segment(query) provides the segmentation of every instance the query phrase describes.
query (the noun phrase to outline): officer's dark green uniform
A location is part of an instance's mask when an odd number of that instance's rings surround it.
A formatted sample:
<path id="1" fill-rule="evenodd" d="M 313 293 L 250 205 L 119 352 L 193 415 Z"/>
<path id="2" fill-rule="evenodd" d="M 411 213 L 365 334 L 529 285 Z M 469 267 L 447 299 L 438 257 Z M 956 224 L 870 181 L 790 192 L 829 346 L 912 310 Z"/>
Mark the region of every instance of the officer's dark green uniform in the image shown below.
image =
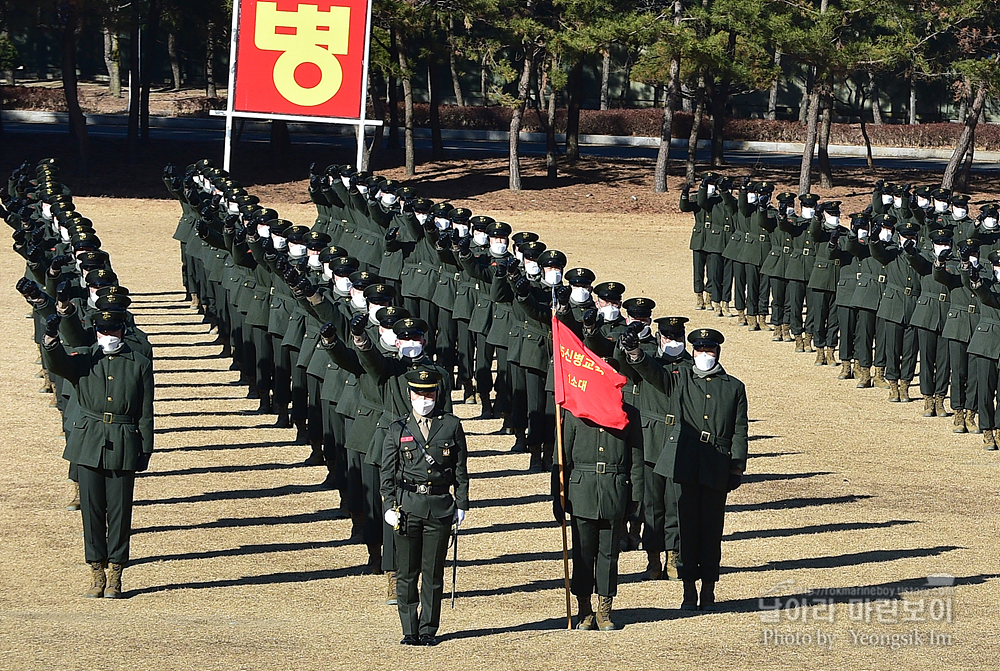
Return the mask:
<path id="1" fill-rule="evenodd" d="M 617 594 L 618 562 L 624 518 L 641 503 L 643 470 L 641 420 L 635 407 L 624 405 L 629 422 L 623 429 L 605 428 L 590 420 L 578 418 L 567 412 L 563 415 L 563 481 L 565 485 L 566 511 L 571 513 L 573 569 L 571 590 L 579 602 L 578 629 L 616 629 L 611 617 L 613 599 Z M 557 486 L 554 492 L 557 521 L 561 516 L 559 492 Z M 599 598 L 596 624 L 591 598 L 595 590 Z"/>
<path id="2" fill-rule="evenodd" d="M 968 346 L 977 327 L 982 308 L 976 295 L 972 290 L 967 269 L 973 262 L 980 264 L 980 252 L 976 239 L 968 239 L 958 245 L 959 256 L 943 260 L 935 259 L 933 276 L 939 285 L 939 300 L 943 295 L 949 302 L 947 315 L 942 331 L 942 337 L 948 341 L 951 374 L 950 387 L 950 400 L 954 416 L 953 432 L 962 433 L 979 430 L 975 422 L 978 411 L 978 378 L 968 351 Z"/>
<path id="3" fill-rule="evenodd" d="M 914 376 L 916 366 L 917 350 L 916 329 L 909 323 L 920 292 L 920 278 L 910 265 L 899 243 L 893 241 L 885 242 L 880 238 L 872 238 L 870 245 L 873 259 L 885 268 L 877 280 L 885 287 L 876 317 L 883 323 L 886 364 L 884 374 L 889 384 L 891 402 L 909 402 L 908 387 Z M 908 223 L 896 227 L 897 241 L 909 240 L 915 250 L 919 228 L 916 224 Z M 892 220 L 890 215 L 883 215 L 876 220 L 885 230 Z"/>
<path id="4" fill-rule="evenodd" d="M 467 468 L 467 446 L 460 419 L 442 409 L 441 395 L 446 393 L 440 370 L 417 368 L 406 373 L 406 382 L 412 394 L 428 400 L 433 393 L 432 407 L 424 409 L 413 403 L 409 412 L 391 422 L 382 444 L 381 491 L 387 522 L 392 520 L 396 529 L 397 585 L 398 609 L 404 636 L 402 643 L 412 645 L 434 645 L 439 624 L 444 582 L 443 576 L 451 526 L 454 522 L 460 525 L 469 506 L 469 478 Z"/>
<path id="5" fill-rule="evenodd" d="M 836 365 L 835 349 L 837 344 L 839 331 L 839 316 L 835 302 L 841 268 L 843 262 L 838 243 L 839 238 L 844 229 L 840 225 L 839 200 L 822 203 L 818 216 L 810 223 L 809 234 L 814 243 L 815 258 L 807 286 L 807 318 L 806 331 L 812 335 L 817 352 L 817 357 L 814 365 Z"/>
<path id="6" fill-rule="evenodd" d="M 947 319 L 949 305 L 947 292 L 943 292 L 933 273 L 935 261 L 951 255 L 952 239 L 947 231 L 941 230 L 930 233 L 932 248 L 930 252 L 921 252 L 919 242 L 904 238 L 903 247 L 906 257 L 912 268 L 920 277 L 921 288 L 916 305 L 910 319 L 910 325 L 917 330 L 920 364 L 919 375 L 921 393 L 924 399 L 924 417 L 947 416 L 944 400 L 947 393 L 950 374 L 949 349 L 948 342 L 941 334 Z"/>
<path id="7" fill-rule="evenodd" d="M 997 279 L 997 273 L 1000 269 L 1000 254 L 995 251 L 990 253 L 987 264 L 981 270 L 978 266 L 970 269 L 971 285 L 981 303 L 982 313 L 968 348 L 970 366 L 977 378 L 979 426 L 982 431 L 984 449 L 997 450 L 996 434 L 1000 421 L 1000 406 L 997 402 L 998 382 L 998 361 L 1000 354 L 1000 283 Z"/>
<path id="8" fill-rule="evenodd" d="M 134 350 L 121 340 L 112 351 L 105 352 L 101 344 L 104 334 L 120 332 L 124 324 L 124 313 L 107 311 L 97 315 L 94 319 L 100 342 L 71 355 L 57 337 L 59 316 L 51 316 L 47 324 L 43 358 L 47 368 L 73 385 L 78 406 L 72 428 L 68 434 L 64 458 L 79 465 L 79 475 L 86 555 L 93 572 L 92 585 L 86 596 L 121 596 L 121 572 L 129 560 L 132 501 L 135 473 L 146 469 L 153 449 L 153 372 L 151 360 Z M 110 564 L 111 572 L 106 579 L 104 569 Z"/>

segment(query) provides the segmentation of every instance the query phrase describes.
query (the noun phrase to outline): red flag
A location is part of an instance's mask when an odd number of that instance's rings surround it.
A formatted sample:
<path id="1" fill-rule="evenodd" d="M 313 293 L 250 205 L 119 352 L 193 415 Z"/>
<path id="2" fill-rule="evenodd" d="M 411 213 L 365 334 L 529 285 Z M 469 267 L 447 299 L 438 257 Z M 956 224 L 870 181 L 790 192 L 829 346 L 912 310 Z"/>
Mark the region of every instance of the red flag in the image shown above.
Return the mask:
<path id="1" fill-rule="evenodd" d="M 553 316 L 552 321 L 555 387 L 555 402 L 577 417 L 590 420 L 604 427 L 622 429 L 627 425 L 628 419 L 623 407 L 621 390 L 627 380 L 602 359 L 587 348 L 569 328 Z"/>

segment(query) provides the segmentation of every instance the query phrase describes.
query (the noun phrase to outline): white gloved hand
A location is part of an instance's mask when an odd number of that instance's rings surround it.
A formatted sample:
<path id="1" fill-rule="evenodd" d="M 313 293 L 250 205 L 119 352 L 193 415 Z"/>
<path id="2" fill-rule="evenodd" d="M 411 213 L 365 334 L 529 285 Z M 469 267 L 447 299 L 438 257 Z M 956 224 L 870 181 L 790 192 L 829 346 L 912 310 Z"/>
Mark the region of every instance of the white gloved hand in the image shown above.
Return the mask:
<path id="1" fill-rule="evenodd" d="M 398 524 L 399 520 L 398 514 L 395 510 L 391 509 L 385 512 L 384 517 L 385 522 L 395 529 Z"/>
<path id="2" fill-rule="evenodd" d="M 460 527 L 464 520 L 466 516 L 467 511 L 456 508 L 453 519 L 453 523 L 456 527 Z"/>

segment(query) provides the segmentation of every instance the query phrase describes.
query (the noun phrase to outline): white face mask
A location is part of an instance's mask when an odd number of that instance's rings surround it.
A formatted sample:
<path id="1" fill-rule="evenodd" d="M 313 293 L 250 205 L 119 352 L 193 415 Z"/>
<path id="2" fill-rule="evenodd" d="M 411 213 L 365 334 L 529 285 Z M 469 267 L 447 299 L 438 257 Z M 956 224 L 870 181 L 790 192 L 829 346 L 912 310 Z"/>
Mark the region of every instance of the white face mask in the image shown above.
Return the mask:
<path id="1" fill-rule="evenodd" d="M 608 322 L 618 320 L 621 314 L 619 306 L 613 305 L 606 305 L 598 309 L 599 314 L 603 317 L 604 321 Z"/>
<path id="2" fill-rule="evenodd" d="M 341 176 L 341 180 L 343 185 L 346 189 L 350 187 L 350 178 L 345 176 Z"/>
<path id="3" fill-rule="evenodd" d="M 538 275 L 541 270 L 539 265 L 536 261 L 530 260 L 524 260 L 524 270 L 527 275 Z"/>
<path id="4" fill-rule="evenodd" d="M 968 212 L 966 208 L 955 207 L 952 211 L 953 217 L 957 220 L 962 220 L 967 216 Z"/>
<path id="5" fill-rule="evenodd" d="M 258 236 L 262 238 L 271 236 L 270 227 L 269 225 L 258 225 L 257 230 Z"/>
<path id="6" fill-rule="evenodd" d="M 350 291 L 351 297 L 351 301 L 352 305 L 358 308 L 367 308 L 367 302 L 362 291 L 352 288 Z"/>
<path id="7" fill-rule="evenodd" d="M 893 203 L 894 207 L 899 208 L 903 207 L 902 206 L 902 198 L 900 197 L 893 197 Z"/>
<path id="8" fill-rule="evenodd" d="M 348 293 L 352 286 L 352 284 L 348 277 L 336 276 L 334 282 L 336 289 L 343 293 Z"/>
<path id="9" fill-rule="evenodd" d="M 801 216 L 806 219 L 812 219 L 815 215 L 815 208 L 811 207 L 807 207 L 803 206 L 801 212 Z"/>
<path id="10" fill-rule="evenodd" d="M 397 339 L 394 331 L 380 326 L 379 329 L 380 335 L 380 339 L 384 346 L 391 349 L 396 349 L 397 345 Z"/>
<path id="11" fill-rule="evenodd" d="M 105 353 L 113 353 L 122 347 L 122 338 L 116 336 L 97 333 L 97 342 Z"/>
<path id="12" fill-rule="evenodd" d="M 864 242 L 868 239 L 869 231 L 863 229 L 859 229 L 857 234 L 859 242 Z"/>
<path id="13" fill-rule="evenodd" d="M 489 244 L 489 239 L 486 233 L 481 231 L 473 231 L 473 242 L 477 245 L 481 246 L 485 246 Z"/>
<path id="14" fill-rule="evenodd" d="M 515 249 L 514 254 L 515 258 L 519 261 L 523 261 L 523 255 L 519 250 Z"/>
<path id="15" fill-rule="evenodd" d="M 562 270 L 558 268 L 544 268 L 544 277 L 543 281 L 549 286 L 553 286 L 561 283 L 562 275 Z"/>
<path id="16" fill-rule="evenodd" d="M 825 225 L 829 228 L 835 228 L 839 226 L 840 222 L 839 216 L 824 215 Z"/>
<path id="17" fill-rule="evenodd" d="M 490 249 L 491 253 L 497 256 L 503 256 L 507 251 L 507 243 L 504 241 L 492 241 L 490 244 Z"/>
<path id="18" fill-rule="evenodd" d="M 404 357 L 414 358 L 422 354 L 423 346 L 420 341 L 408 340 L 397 340 L 397 347 L 400 354 Z"/>
<path id="19" fill-rule="evenodd" d="M 229 214 L 239 214 L 239 208 L 238 204 L 234 202 L 230 202 L 227 207 Z"/>
<path id="20" fill-rule="evenodd" d="M 439 230 L 443 230 L 448 228 L 451 224 L 450 220 L 446 218 L 440 217 L 435 217 L 434 222 L 435 227 Z"/>
<path id="21" fill-rule="evenodd" d="M 697 369 L 704 372 L 712 369 L 716 366 L 717 359 L 715 355 L 707 352 L 698 352 L 694 354 L 694 364 Z"/>
<path id="22" fill-rule="evenodd" d="M 365 184 L 360 184 L 360 182 L 357 186 L 359 192 L 363 195 L 367 194 L 369 190 L 368 186 Z"/>
<path id="23" fill-rule="evenodd" d="M 421 396 L 411 397 L 411 403 L 413 410 L 417 415 L 426 416 L 432 412 L 436 404 L 435 400 Z"/>
<path id="24" fill-rule="evenodd" d="M 754 204 L 756 203 L 758 199 L 758 195 L 756 193 L 752 192 L 748 192 L 747 195 L 747 202 L 750 204 Z"/>
<path id="25" fill-rule="evenodd" d="M 571 300 L 577 303 L 586 303 L 591 297 L 591 291 L 586 287 L 572 287 L 571 292 Z"/>
<path id="26" fill-rule="evenodd" d="M 1000 281 L 1000 267 L 994 267 L 994 274 L 997 281 Z"/>
<path id="27" fill-rule="evenodd" d="M 786 207 L 785 212 L 787 217 L 792 217 L 795 215 L 795 211 L 794 206 L 790 205 Z"/>
<path id="28" fill-rule="evenodd" d="M 684 341 L 666 340 L 661 339 L 661 345 L 660 349 L 661 353 L 673 357 L 680 355 L 685 349 Z"/>
<path id="29" fill-rule="evenodd" d="M 941 213 L 947 211 L 948 207 L 948 203 L 944 201 L 940 201 L 935 199 L 934 202 L 934 211 Z"/>
<path id="30" fill-rule="evenodd" d="M 998 219 L 995 217 L 985 217 L 982 221 L 983 227 L 987 229 L 993 229 L 997 227 Z"/>
<path id="31" fill-rule="evenodd" d="M 42 203 L 41 214 L 42 218 L 48 221 L 52 219 L 51 209 L 51 205 L 47 203 Z"/>
<path id="32" fill-rule="evenodd" d="M 707 195 L 711 196 L 715 194 L 716 190 L 716 186 L 712 184 L 708 184 L 706 190 Z"/>
<path id="33" fill-rule="evenodd" d="M 81 288 L 87 288 L 86 275 L 86 273 L 82 273 L 81 276 L 78 281 Z"/>
<path id="34" fill-rule="evenodd" d="M 96 302 L 98 298 L 98 294 L 96 288 L 89 288 L 89 295 L 88 302 L 91 307 L 96 307 Z"/>
<path id="35" fill-rule="evenodd" d="M 307 254 L 307 250 L 306 246 L 298 243 L 288 243 L 288 253 L 290 257 L 298 259 L 303 257 Z"/>
<path id="36" fill-rule="evenodd" d="M 886 205 L 894 203 L 893 202 L 893 196 L 890 194 L 882 194 L 881 199 L 882 204 Z"/>
<path id="37" fill-rule="evenodd" d="M 927 209 L 930 205 L 930 201 L 926 198 L 917 195 L 916 202 L 918 207 L 922 209 Z"/>
<path id="38" fill-rule="evenodd" d="M 283 237 L 278 235 L 272 234 L 272 242 L 275 249 L 280 251 L 288 248 L 288 244 L 287 239 Z"/>
<path id="39" fill-rule="evenodd" d="M 972 255 L 970 255 L 969 259 L 969 263 L 974 267 L 978 267 L 979 263 L 978 256 Z"/>
<path id="40" fill-rule="evenodd" d="M 642 330 L 639 332 L 638 337 L 642 339 L 643 338 L 647 338 L 650 334 L 651 330 L 649 325 L 645 324 Z"/>
<path id="41" fill-rule="evenodd" d="M 333 277 L 333 273 L 328 263 L 323 263 L 323 276 L 325 280 L 330 281 Z"/>
<path id="42" fill-rule="evenodd" d="M 457 233 L 458 233 L 460 237 L 464 237 L 468 235 L 469 230 L 469 226 L 464 224 L 459 224 L 457 223 L 452 225 Z"/>
<path id="43" fill-rule="evenodd" d="M 375 304 L 368 304 L 368 312 L 370 323 L 374 324 L 378 324 L 376 317 L 376 313 L 380 310 L 386 306 Z"/>
<path id="44" fill-rule="evenodd" d="M 64 227 L 60 227 L 59 230 L 60 239 L 61 239 L 63 243 L 69 243 L 72 239 L 70 234 L 68 230 Z"/>
<path id="45" fill-rule="evenodd" d="M 427 213 L 417 212 L 415 216 L 419 224 L 422 226 L 425 224 L 429 216 Z"/>
<path id="46" fill-rule="evenodd" d="M 949 245 L 944 245 L 934 244 L 933 246 L 934 256 L 939 257 L 942 252 L 951 248 Z"/>
<path id="47" fill-rule="evenodd" d="M 397 201 L 397 195 L 394 193 L 381 193 L 381 200 L 382 204 L 388 207 L 394 205 Z"/>
<path id="48" fill-rule="evenodd" d="M 308 264 L 311 268 L 318 269 L 322 268 L 322 263 L 319 258 L 318 254 L 310 254 L 308 257 Z"/>
<path id="49" fill-rule="evenodd" d="M 879 240 L 883 242 L 891 242 L 893 235 L 893 231 L 882 228 L 879 233 Z"/>

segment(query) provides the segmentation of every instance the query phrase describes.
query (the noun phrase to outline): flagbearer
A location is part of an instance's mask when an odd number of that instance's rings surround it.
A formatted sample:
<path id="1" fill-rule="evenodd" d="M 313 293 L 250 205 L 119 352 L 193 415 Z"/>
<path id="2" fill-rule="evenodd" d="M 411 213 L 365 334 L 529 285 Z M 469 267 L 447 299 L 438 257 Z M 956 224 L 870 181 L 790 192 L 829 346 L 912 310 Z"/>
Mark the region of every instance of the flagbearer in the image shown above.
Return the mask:
<path id="1" fill-rule="evenodd" d="M 469 507 L 466 439 L 460 421 L 455 415 L 442 410 L 444 390 L 442 373 L 435 368 L 417 367 L 405 373 L 412 412 L 391 423 L 382 447 L 381 486 L 385 521 L 395 529 L 397 569 L 397 607 L 404 635 L 401 645 L 436 646 L 444 582 L 444 571 L 451 527 L 461 526 Z M 418 610 L 418 576 L 420 581 Z"/>
<path id="2" fill-rule="evenodd" d="M 713 329 L 697 329 L 687 337 L 693 348 L 693 365 L 678 365 L 676 372 L 659 364 L 643 352 L 635 335 L 627 331 L 619 340 L 619 347 L 626 352 L 629 364 L 652 386 L 679 401 L 681 420 L 675 423 L 653 472 L 679 483 L 678 513 L 680 536 L 680 550 L 677 569 L 684 586 L 681 610 L 713 610 L 715 603 L 714 587 L 719 577 L 725 505 L 728 492 L 740 486 L 746 465 L 748 446 L 747 398 L 744 383 L 726 372 L 719 362 L 724 335 Z M 696 582 L 702 582 L 700 599 Z"/>

